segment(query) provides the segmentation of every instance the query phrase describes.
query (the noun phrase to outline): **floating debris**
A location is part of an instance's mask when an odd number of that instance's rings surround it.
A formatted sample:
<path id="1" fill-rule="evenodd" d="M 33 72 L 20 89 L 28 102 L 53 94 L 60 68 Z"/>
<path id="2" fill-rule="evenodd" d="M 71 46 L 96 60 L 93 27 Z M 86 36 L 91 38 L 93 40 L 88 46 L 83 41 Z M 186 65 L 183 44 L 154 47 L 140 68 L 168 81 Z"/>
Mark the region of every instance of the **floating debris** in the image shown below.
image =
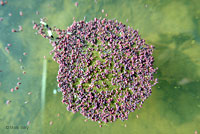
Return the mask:
<path id="1" fill-rule="evenodd" d="M 18 32 L 14 29 L 10 30 L 13 32 Z"/>
<path id="2" fill-rule="evenodd" d="M 6 52 L 9 53 L 10 53 L 10 52 L 8 47 L 5 47 Z"/>
<path id="3" fill-rule="evenodd" d="M 50 121 L 49 124 L 52 125 L 53 125 L 53 121 Z"/>
<path id="4" fill-rule="evenodd" d="M 12 88 L 9 90 L 12 92 L 15 90 Z"/>
<path id="5" fill-rule="evenodd" d="M 57 90 L 55 88 L 53 91 L 53 94 L 57 94 Z"/>
<path id="6" fill-rule="evenodd" d="M 19 25 L 18 27 L 20 28 L 17 30 L 22 31 L 23 31 L 23 30 L 22 26 Z"/>
<path id="7" fill-rule="evenodd" d="M 7 100 L 6 103 L 8 106 L 11 102 L 11 100 Z"/>
<path id="8" fill-rule="evenodd" d="M 26 53 L 25 51 L 23 54 L 24 56 L 28 54 Z"/>
<path id="9" fill-rule="evenodd" d="M 23 12 L 21 10 L 19 13 L 20 16 L 23 16 Z"/>
<path id="10" fill-rule="evenodd" d="M 20 66 L 21 69 L 24 70 L 24 66 Z"/>
<path id="11" fill-rule="evenodd" d="M 12 16 L 12 13 L 7 14 L 10 16 Z"/>
<path id="12" fill-rule="evenodd" d="M 39 11 L 36 11 L 36 15 L 39 15 Z"/>
<path id="13" fill-rule="evenodd" d="M 0 17 L 0 22 L 4 20 L 3 17 Z"/>
<path id="14" fill-rule="evenodd" d="M 30 121 L 27 121 L 27 126 L 28 126 L 32 123 Z"/>
<path id="15" fill-rule="evenodd" d="M 21 57 L 19 60 L 20 64 L 22 61 Z"/>
<path id="16" fill-rule="evenodd" d="M 5 5 L 4 4 L 3 0 L 1 0 L 1 6 Z"/>
<path id="17" fill-rule="evenodd" d="M 17 86 L 16 85 L 15 90 L 18 90 L 20 88 Z"/>
<path id="18" fill-rule="evenodd" d="M 17 82 L 18 87 L 20 84 L 21 86 L 21 82 Z"/>
<path id="19" fill-rule="evenodd" d="M 77 2 L 75 2 L 75 6 L 78 7 L 79 3 Z"/>
<path id="20" fill-rule="evenodd" d="M 1 0 L 0 4 L 1 2 L 1 6 L 3 6 L 9 2 L 5 1 Z"/>
<path id="21" fill-rule="evenodd" d="M 137 114 L 136 116 L 137 120 L 139 117 Z"/>

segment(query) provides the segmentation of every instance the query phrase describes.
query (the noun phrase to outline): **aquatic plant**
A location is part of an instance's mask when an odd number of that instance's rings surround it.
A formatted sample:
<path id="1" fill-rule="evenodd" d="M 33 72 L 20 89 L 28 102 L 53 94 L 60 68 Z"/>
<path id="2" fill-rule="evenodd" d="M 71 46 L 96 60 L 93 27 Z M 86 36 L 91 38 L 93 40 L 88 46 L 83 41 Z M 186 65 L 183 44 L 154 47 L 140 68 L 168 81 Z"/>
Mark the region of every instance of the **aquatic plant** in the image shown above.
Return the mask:
<path id="1" fill-rule="evenodd" d="M 58 85 L 62 92 L 63 98 L 62 102 L 66 105 L 67 110 L 75 113 L 79 111 L 84 116 L 94 121 L 97 121 L 101 123 L 114 122 L 116 119 L 127 120 L 130 112 L 134 112 L 137 108 L 141 108 L 144 102 L 152 93 L 152 87 L 157 83 L 157 79 L 154 79 L 153 75 L 157 69 L 153 68 L 154 59 L 152 55 L 153 50 L 153 46 L 146 44 L 144 39 L 139 36 L 138 32 L 116 20 L 99 19 L 95 18 L 87 23 L 83 20 L 78 22 L 74 21 L 72 25 L 65 30 L 62 30 L 55 27 L 53 29 L 48 26 L 44 20 L 41 20 L 41 24 L 34 23 L 34 27 L 33 28 L 37 30 L 37 33 L 50 40 L 53 47 L 53 50 L 49 53 L 53 55 L 53 59 L 59 64 L 59 68 L 57 77 Z M 56 37 L 53 33 L 57 33 Z"/>

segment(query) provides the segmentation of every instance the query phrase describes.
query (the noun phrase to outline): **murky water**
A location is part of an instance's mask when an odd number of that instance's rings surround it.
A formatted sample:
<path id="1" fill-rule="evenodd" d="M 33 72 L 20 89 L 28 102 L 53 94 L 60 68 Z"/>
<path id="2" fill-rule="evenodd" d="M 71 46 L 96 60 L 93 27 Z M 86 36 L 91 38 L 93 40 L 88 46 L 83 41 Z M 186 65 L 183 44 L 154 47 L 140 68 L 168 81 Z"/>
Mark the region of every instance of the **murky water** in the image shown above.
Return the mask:
<path id="1" fill-rule="evenodd" d="M 106 0 L 102 1 L 98 0 L 78 1 L 78 8 L 73 4 L 77 1 L 73 0 L 8 0 L 8 3 L 0 7 L 0 17 L 4 17 L 0 24 L 0 123 L 0 134 L 21 134 L 25 133 L 34 134 L 38 133 L 49 134 L 61 133 L 78 134 L 82 133 L 86 134 L 99 133 L 119 134 L 123 133 L 130 134 L 193 134 L 196 132 L 200 133 L 200 50 L 200 0 L 163 0 Z M 53 61 L 49 52 L 52 48 L 48 41 L 39 36 L 37 36 L 32 28 L 32 20 L 39 22 L 39 18 L 47 16 L 49 25 L 55 25 L 63 30 L 73 23 L 73 16 L 77 20 L 82 20 L 85 16 L 87 21 L 100 16 L 105 17 L 106 12 L 109 20 L 115 18 L 127 25 L 139 30 L 140 35 L 150 44 L 154 45 L 156 48 L 154 52 L 155 62 L 155 67 L 159 67 L 157 75 L 159 82 L 153 89 L 153 94 L 146 100 L 142 109 L 130 114 L 128 121 L 118 121 L 99 128 L 99 124 L 91 121 L 86 122 L 84 117 L 78 113 L 74 114 L 66 110 L 65 106 L 61 102 L 61 93 L 53 91 L 58 89 L 56 79 L 58 68 L 58 64 Z M 14 33 L 10 31 L 13 29 L 18 29 L 19 24 L 23 27 L 23 31 Z M 17 91 L 11 92 L 10 89 L 16 87 L 18 82 L 22 82 Z M 8 46 L 9 54 L 5 49 L 9 43 L 13 46 Z M 11 100 L 10 104 L 6 104 L 7 100 Z M 18 13 L 23 11 L 23 17 Z M 22 55 L 25 51 L 28 55 Z M 35 11 L 39 11 L 38 16 Z M 12 12 L 12 16 L 8 15 Z"/>

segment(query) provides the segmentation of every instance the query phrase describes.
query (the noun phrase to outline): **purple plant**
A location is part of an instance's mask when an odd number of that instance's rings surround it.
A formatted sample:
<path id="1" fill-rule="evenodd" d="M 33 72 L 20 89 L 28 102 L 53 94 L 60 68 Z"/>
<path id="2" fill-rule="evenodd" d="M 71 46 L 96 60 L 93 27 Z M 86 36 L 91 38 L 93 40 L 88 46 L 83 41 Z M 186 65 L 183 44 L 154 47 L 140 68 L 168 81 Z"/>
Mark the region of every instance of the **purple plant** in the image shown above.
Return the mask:
<path id="1" fill-rule="evenodd" d="M 68 111 L 76 112 L 80 111 L 82 115 L 94 121 L 102 122 L 106 123 L 116 121 L 116 119 L 127 120 L 129 113 L 134 111 L 137 108 L 141 108 L 145 100 L 151 95 L 152 89 L 151 87 L 157 83 L 157 79 L 154 79 L 153 74 L 157 71 L 153 67 L 154 58 L 152 57 L 153 47 L 146 44 L 144 39 L 140 38 L 138 31 L 124 25 L 116 20 L 99 19 L 95 18 L 94 20 L 88 22 L 82 21 L 76 22 L 75 20 L 72 25 L 65 30 L 62 30 L 55 27 L 52 29 L 53 33 L 57 33 L 57 37 L 46 34 L 46 30 L 51 30 L 45 23 L 39 24 L 34 23 L 34 28 L 44 37 L 50 40 L 53 47 L 53 50 L 49 53 L 54 54 L 53 58 L 59 65 L 59 69 L 57 78 L 59 89 L 60 87 L 63 95 L 63 102 L 66 106 Z"/>

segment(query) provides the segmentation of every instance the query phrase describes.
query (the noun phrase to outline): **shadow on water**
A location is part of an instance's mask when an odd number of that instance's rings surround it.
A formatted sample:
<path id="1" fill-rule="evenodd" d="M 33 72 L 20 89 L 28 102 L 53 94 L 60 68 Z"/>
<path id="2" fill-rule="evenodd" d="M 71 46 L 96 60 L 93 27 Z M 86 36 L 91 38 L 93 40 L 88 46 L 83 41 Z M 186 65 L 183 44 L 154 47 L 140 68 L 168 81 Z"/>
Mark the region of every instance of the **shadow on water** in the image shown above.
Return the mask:
<path id="1" fill-rule="evenodd" d="M 158 76 L 159 82 L 156 90 L 161 93 L 160 96 L 156 96 L 157 104 L 158 102 L 157 109 L 159 109 L 161 116 L 169 120 L 176 125 L 181 125 L 185 123 L 192 122 L 196 118 L 199 113 L 199 107 L 198 105 L 200 100 L 199 96 L 200 92 L 198 89 L 200 86 L 199 77 L 196 72 L 198 70 L 198 66 L 193 62 L 192 62 L 190 57 L 183 53 L 184 50 L 190 47 L 189 42 L 191 42 L 194 38 L 187 34 L 182 33 L 182 34 L 171 36 L 172 35 L 162 34 L 160 36 L 160 40 L 152 44 L 155 44 L 157 50 L 155 50 L 157 57 L 155 55 L 156 65 L 159 68 L 157 76 Z M 156 45 L 156 43 L 159 44 L 160 45 Z"/>

